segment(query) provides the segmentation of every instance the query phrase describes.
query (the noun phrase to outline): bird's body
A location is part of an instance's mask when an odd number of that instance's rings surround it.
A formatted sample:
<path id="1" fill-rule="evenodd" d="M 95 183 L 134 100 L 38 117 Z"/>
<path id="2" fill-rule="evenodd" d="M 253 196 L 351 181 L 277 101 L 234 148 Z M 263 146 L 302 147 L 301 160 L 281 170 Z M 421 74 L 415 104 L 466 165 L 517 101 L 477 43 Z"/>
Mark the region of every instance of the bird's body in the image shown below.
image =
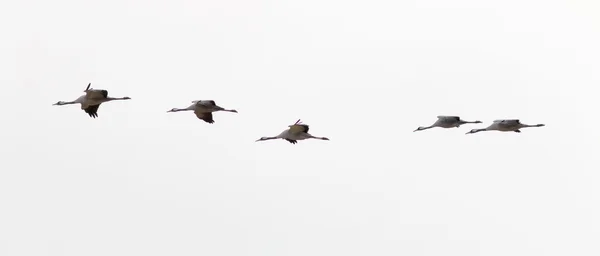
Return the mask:
<path id="1" fill-rule="evenodd" d="M 425 130 L 436 127 L 445 128 L 457 128 L 464 124 L 471 123 L 481 123 L 481 121 L 466 121 L 462 120 L 459 116 L 437 116 L 438 120 L 433 124 L 429 126 L 425 127 L 422 126 L 413 131 L 420 131 Z"/>
<path id="2" fill-rule="evenodd" d="M 502 119 L 500 120 L 496 120 L 489 126 L 485 128 L 479 129 L 473 129 L 466 134 L 468 134 L 475 133 L 483 131 L 493 131 L 510 132 L 514 132 L 521 133 L 520 129 L 524 128 L 533 127 L 542 127 L 546 125 L 542 124 L 530 125 L 521 123 L 519 119 Z"/>
<path id="3" fill-rule="evenodd" d="M 126 97 L 114 98 L 108 96 L 108 91 L 100 89 L 90 89 L 91 83 L 89 83 L 85 91 L 86 94 L 79 97 L 76 100 L 67 102 L 59 101 L 53 105 L 60 105 L 79 104 L 81 105 L 81 109 L 85 111 L 90 117 L 94 118 L 98 117 L 97 111 L 100 105 L 105 102 L 116 100 L 128 100 L 132 98 Z"/>
<path id="4" fill-rule="evenodd" d="M 212 112 L 223 111 L 237 113 L 237 111 L 232 109 L 225 109 L 217 105 L 216 105 L 215 101 L 211 100 L 196 100 L 191 102 L 194 104 L 182 109 L 174 108 L 166 112 L 192 111 L 194 111 L 195 115 L 200 119 L 210 124 L 214 123 Z"/>
<path id="5" fill-rule="evenodd" d="M 325 137 L 317 137 L 312 135 L 308 133 L 309 129 L 309 126 L 305 124 L 301 124 L 299 119 L 295 124 L 287 126 L 290 127 L 279 134 L 279 135 L 271 137 L 262 137 L 256 141 L 262 141 L 276 139 L 283 139 L 295 145 L 299 140 L 311 139 L 330 140 Z"/>

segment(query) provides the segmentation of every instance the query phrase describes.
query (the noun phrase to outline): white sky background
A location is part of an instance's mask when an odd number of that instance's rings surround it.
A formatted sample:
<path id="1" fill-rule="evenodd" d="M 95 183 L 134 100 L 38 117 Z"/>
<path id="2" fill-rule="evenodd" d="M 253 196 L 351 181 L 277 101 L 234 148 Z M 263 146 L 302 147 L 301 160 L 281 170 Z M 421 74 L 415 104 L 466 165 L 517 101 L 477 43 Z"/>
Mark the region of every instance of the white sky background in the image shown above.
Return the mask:
<path id="1" fill-rule="evenodd" d="M 447 1 L 235 0 L 213 1 L 115 1 L 7 1 L 0 2 L 0 81 L 3 90 L 0 177 L 0 255 L 89 255 L 210 255 L 293 256 L 318 255 L 486 255 L 600 255 L 600 179 L 598 158 L 598 86 L 600 82 L 600 4 L 596 1 L 496 1 L 468 0 Z M 91 119 L 77 106 L 50 106 L 58 100 L 69 101 L 81 96 L 88 82 L 116 97 L 131 96 L 131 101 L 106 103 L 99 108 L 99 118 Z M 283 140 L 254 143 L 258 137 L 276 135 L 300 117 L 310 126 L 312 135 L 329 137 L 331 141 L 302 141 L 294 146 Z M 196 99 L 212 99 L 225 108 L 236 108 L 240 113 L 216 113 L 213 126 L 200 121 L 191 113 L 165 113 L 173 107 L 186 107 Z M 545 123 L 547 127 L 524 129 L 521 134 L 492 132 L 464 135 L 468 131 L 500 118 L 518 118 L 527 124 Z M 412 133 L 415 128 L 433 123 L 436 115 L 458 115 L 469 120 L 483 120 L 484 124 Z"/>

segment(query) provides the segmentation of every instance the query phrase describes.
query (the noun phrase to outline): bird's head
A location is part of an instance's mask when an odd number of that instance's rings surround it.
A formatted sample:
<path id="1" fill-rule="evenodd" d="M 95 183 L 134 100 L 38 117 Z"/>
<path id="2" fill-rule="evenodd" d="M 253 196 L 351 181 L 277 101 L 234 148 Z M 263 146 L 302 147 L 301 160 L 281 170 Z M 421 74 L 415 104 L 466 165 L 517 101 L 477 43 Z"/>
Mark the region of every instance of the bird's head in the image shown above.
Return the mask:
<path id="1" fill-rule="evenodd" d="M 132 98 L 125 96 L 127 97 L 123 97 L 124 100 L 130 100 Z"/>
<path id="2" fill-rule="evenodd" d="M 53 104 L 54 105 L 64 105 L 64 102 L 63 101 L 59 101 Z"/>
<path id="3" fill-rule="evenodd" d="M 274 138 L 271 137 L 262 137 L 257 140 L 254 142 L 269 140 Z"/>
<path id="4" fill-rule="evenodd" d="M 176 112 L 179 110 L 176 108 L 171 108 L 173 109 L 166 111 L 169 112 Z"/>
<path id="5" fill-rule="evenodd" d="M 478 120 L 476 121 L 472 122 L 478 124 L 481 123 L 483 122 Z"/>
<path id="6" fill-rule="evenodd" d="M 425 127 L 421 126 L 419 127 L 412 132 L 420 131 L 425 129 Z"/>
<path id="7" fill-rule="evenodd" d="M 480 131 L 480 129 L 473 129 L 468 132 L 465 134 L 471 134 L 476 133 Z"/>

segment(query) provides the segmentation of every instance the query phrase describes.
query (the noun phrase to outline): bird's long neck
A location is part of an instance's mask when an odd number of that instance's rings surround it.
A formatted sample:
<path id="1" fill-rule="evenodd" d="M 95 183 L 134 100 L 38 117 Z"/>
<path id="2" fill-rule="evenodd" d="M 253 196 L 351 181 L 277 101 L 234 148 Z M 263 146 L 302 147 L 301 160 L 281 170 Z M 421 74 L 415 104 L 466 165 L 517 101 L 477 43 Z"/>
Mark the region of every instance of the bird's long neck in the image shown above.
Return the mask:
<path id="1" fill-rule="evenodd" d="M 182 109 L 178 108 L 174 108 L 174 109 L 170 111 L 174 112 L 185 111 L 190 111 L 195 109 L 192 108 L 186 108 Z"/>
<path id="2" fill-rule="evenodd" d="M 432 125 L 430 126 L 424 127 L 422 126 L 417 128 L 415 131 L 421 131 L 433 128 L 434 127 L 436 126 Z"/>
<path id="3" fill-rule="evenodd" d="M 80 102 L 72 101 L 66 102 L 60 101 L 55 104 L 53 105 L 63 105 L 76 104 Z"/>
<path id="4" fill-rule="evenodd" d="M 460 122 L 461 124 L 474 123 L 481 123 L 481 121 L 467 121 L 461 120 Z"/>
<path id="5" fill-rule="evenodd" d="M 195 110 L 196 106 L 196 104 L 192 104 L 191 106 L 184 108 L 174 108 L 171 110 L 169 111 L 171 112 L 188 111 L 190 111 Z"/>

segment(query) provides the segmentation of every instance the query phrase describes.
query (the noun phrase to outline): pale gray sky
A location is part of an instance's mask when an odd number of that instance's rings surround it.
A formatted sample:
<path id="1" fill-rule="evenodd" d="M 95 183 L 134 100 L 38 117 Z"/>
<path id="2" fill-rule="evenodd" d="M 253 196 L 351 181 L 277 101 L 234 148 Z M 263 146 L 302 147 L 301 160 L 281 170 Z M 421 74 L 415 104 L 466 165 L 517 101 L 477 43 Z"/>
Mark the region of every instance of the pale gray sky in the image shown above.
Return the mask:
<path id="1" fill-rule="evenodd" d="M 548 1 L 518 0 L 498 1 L 484 0 L 428 1 L 256 0 L 193 1 L 189 0 L 25 1 L 9 0 L 0 2 L 0 80 L 3 89 L 0 176 L 0 256 L 228 255 L 273 256 L 339 255 L 350 256 L 444 255 L 463 256 L 600 255 L 600 223 L 598 86 L 600 82 L 600 2 L 592 0 Z M 103 103 L 97 120 L 90 118 L 76 106 L 51 106 L 55 101 L 77 99 L 88 82 L 114 96 L 131 96 L 133 101 Z M 253 142 L 259 137 L 276 135 L 299 118 L 311 126 L 311 134 L 330 137 L 331 141 L 302 141 L 295 146 L 283 141 Z M 223 107 L 237 109 L 240 113 L 216 113 L 213 126 L 200 121 L 191 113 L 165 113 L 173 107 L 185 107 L 196 99 L 213 99 Z M 520 134 L 493 132 L 464 135 L 467 131 L 501 118 L 519 118 L 525 123 L 545 123 L 547 127 L 526 129 Z M 483 120 L 484 124 L 412 133 L 420 125 L 430 125 L 438 114 Z"/>

